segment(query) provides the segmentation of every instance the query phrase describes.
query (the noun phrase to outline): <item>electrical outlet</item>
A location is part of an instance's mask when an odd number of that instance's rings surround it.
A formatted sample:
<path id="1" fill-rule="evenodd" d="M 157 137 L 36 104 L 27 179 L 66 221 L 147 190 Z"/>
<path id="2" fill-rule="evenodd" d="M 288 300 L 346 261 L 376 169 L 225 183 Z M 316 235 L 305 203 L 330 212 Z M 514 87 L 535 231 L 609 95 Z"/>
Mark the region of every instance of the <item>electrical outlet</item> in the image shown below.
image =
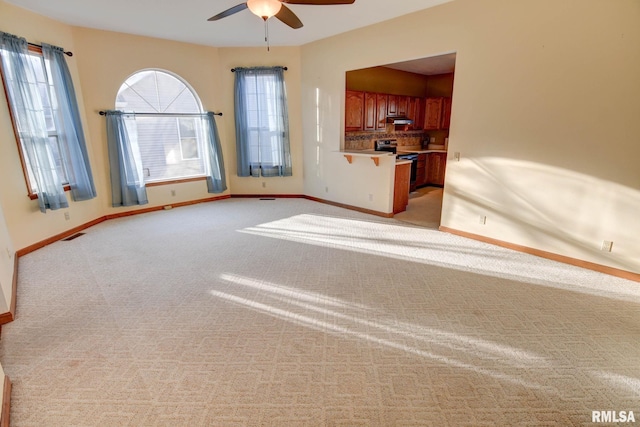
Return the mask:
<path id="1" fill-rule="evenodd" d="M 601 251 L 610 252 L 612 251 L 613 242 L 611 241 L 609 241 L 603 240 L 601 246 Z"/>
<path id="2" fill-rule="evenodd" d="M 266 182 L 263 181 L 262 184 L 262 188 L 266 188 Z"/>
<path id="3" fill-rule="evenodd" d="M 369 201 L 373 201 L 374 196 L 372 196 L 374 195 L 370 193 L 368 196 Z"/>
<path id="4" fill-rule="evenodd" d="M 328 193 L 329 191 L 328 185 L 326 188 L 325 186 L 325 192 Z"/>
<path id="5" fill-rule="evenodd" d="M 69 212 L 65 212 L 64 215 L 65 220 L 70 220 L 70 214 Z"/>
<path id="6" fill-rule="evenodd" d="M 454 160 L 456 161 L 460 161 L 460 152 L 454 152 Z"/>
<path id="7" fill-rule="evenodd" d="M 487 217 L 483 215 L 482 214 L 479 218 L 479 223 L 483 225 L 487 224 L 486 223 L 486 221 Z"/>
<path id="8" fill-rule="evenodd" d="M 171 190 L 171 192 L 170 192 L 172 197 L 174 197 L 176 195 L 176 191 L 175 190 Z"/>

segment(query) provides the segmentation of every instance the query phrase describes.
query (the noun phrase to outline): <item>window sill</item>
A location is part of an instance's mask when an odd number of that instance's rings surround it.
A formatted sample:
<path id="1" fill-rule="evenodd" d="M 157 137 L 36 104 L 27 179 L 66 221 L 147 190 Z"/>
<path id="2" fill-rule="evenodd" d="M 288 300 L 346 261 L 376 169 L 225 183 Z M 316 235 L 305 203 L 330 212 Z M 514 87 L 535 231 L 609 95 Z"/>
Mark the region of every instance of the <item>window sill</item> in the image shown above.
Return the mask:
<path id="1" fill-rule="evenodd" d="M 146 187 L 151 187 L 167 185 L 179 183 L 193 182 L 198 181 L 202 181 L 206 180 L 206 176 L 198 176 L 196 177 L 186 178 L 170 180 L 161 181 L 157 181 L 146 183 L 145 184 Z"/>
<path id="2" fill-rule="evenodd" d="M 38 198 L 38 194 L 36 193 L 29 193 L 28 196 L 31 200 L 37 200 Z M 71 189 L 70 185 L 65 185 L 63 188 L 65 192 L 67 192 L 71 190 Z"/>

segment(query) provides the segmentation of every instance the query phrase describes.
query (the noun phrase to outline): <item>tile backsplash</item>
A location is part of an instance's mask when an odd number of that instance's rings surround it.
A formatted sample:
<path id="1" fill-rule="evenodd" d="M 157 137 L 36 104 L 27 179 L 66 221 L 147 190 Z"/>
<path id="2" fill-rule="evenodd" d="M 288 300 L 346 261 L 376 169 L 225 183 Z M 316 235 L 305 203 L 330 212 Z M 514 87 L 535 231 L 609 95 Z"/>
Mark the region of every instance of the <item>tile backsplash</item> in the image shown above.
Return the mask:
<path id="1" fill-rule="evenodd" d="M 375 141 L 381 139 L 397 139 L 398 150 L 402 147 L 421 147 L 426 134 L 426 132 L 422 130 L 418 130 L 416 131 L 402 131 L 380 132 L 347 132 L 345 135 L 345 150 L 360 150 L 375 149 Z"/>

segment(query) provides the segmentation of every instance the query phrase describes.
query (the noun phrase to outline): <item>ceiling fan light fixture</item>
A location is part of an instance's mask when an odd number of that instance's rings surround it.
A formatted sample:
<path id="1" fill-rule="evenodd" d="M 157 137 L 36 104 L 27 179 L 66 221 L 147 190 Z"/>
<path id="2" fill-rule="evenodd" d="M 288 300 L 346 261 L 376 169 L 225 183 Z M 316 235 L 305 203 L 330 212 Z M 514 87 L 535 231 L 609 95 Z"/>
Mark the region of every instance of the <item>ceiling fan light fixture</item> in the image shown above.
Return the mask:
<path id="1" fill-rule="evenodd" d="M 279 0 L 247 0 L 247 6 L 251 12 L 265 20 L 275 15 L 281 10 L 282 4 Z"/>

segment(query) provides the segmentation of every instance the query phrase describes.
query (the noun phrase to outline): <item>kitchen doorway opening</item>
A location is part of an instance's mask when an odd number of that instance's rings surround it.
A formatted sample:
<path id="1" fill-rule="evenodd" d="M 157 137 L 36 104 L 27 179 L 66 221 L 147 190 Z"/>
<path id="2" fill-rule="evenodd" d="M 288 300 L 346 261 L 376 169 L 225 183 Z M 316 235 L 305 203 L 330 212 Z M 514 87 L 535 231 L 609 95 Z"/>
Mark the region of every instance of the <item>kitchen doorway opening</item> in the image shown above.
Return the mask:
<path id="1" fill-rule="evenodd" d="M 456 53 L 452 52 L 434 56 L 375 66 L 346 72 L 345 121 L 343 148 L 347 150 L 377 150 L 377 144 L 382 140 L 393 141 L 398 155 L 413 159 L 410 187 L 409 201 L 405 211 L 393 215 L 398 220 L 425 227 L 438 229 L 441 217 L 444 182 L 448 153 L 455 70 Z"/>

